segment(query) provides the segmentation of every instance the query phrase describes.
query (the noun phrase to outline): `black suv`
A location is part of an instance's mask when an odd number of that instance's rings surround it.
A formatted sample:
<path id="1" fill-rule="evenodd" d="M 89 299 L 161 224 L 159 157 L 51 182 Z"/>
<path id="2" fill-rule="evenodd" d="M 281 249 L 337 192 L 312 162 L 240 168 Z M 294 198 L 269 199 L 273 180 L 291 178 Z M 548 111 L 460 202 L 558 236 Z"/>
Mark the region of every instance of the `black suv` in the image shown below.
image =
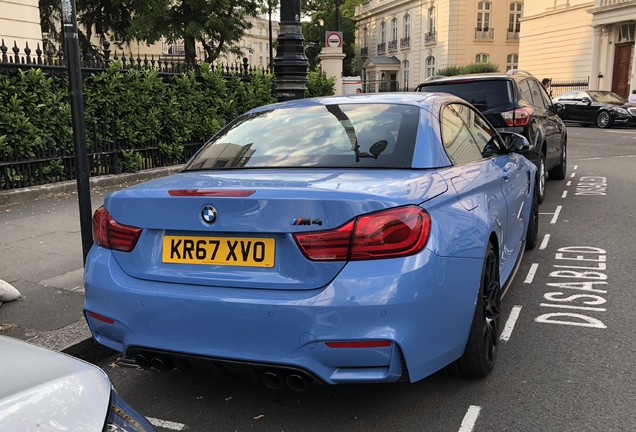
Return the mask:
<path id="1" fill-rule="evenodd" d="M 557 114 L 564 109 L 562 104 L 553 104 L 546 90 L 538 80 L 527 72 L 519 70 L 511 70 L 506 73 L 495 73 L 473 74 L 448 77 L 435 76 L 417 86 L 416 91 L 423 92 L 443 92 L 455 95 L 467 101 L 483 113 L 493 126 L 499 130 L 520 133 L 530 141 L 530 150 L 521 153 L 538 166 L 537 192 L 540 203 L 545 198 L 545 181 L 547 172 L 550 179 L 560 180 L 565 178 L 567 166 L 567 129 Z"/>

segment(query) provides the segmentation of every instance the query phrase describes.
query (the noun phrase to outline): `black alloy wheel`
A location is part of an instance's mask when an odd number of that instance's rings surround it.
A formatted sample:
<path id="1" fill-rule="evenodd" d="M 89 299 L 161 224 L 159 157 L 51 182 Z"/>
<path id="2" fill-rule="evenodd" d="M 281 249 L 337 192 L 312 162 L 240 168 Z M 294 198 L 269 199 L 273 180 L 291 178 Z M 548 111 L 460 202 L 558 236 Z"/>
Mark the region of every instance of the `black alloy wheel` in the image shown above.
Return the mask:
<path id="1" fill-rule="evenodd" d="M 603 128 L 603 129 L 611 127 L 613 123 L 613 119 L 609 112 L 604 110 L 603 111 L 599 111 L 596 118 L 596 123 L 599 128 Z"/>
<path id="2" fill-rule="evenodd" d="M 564 142 L 562 148 L 562 152 L 560 161 L 558 165 L 551 169 L 548 173 L 550 180 L 561 180 L 565 179 L 567 170 L 567 144 L 568 143 Z"/>
<path id="3" fill-rule="evenodd" d="M 536 189 L 532 201 L 532 206 L 528 223 L 527 233 L 526 237 L 525 250 L 530 250 L 534 248 L 538 240 L 539 214 L 539 210 L 538 199 Z"/>
<path id="4" fill-rule="evenodd" d="M 538 200 L 539 204 L 542 203 L 545 197 L 545 184 L 547 175 L 545 161 L 545 154 L 541 150 L 539 157 L 539 164 L 537 167 L 537 184 Z"/>
<path id="5" fill-rule="evenodd" d="M 479 293 L 467 344 L 463 355 L 444 370 L 454 375 L 474 378 L 481 378 L 486 376 L 493 370 L 499 347 L 500 323 L 500 311 L 501 299 L 498 258 L 493 246 L 489 242 L 484 262 L 481 278 L 481 283 Z"/>

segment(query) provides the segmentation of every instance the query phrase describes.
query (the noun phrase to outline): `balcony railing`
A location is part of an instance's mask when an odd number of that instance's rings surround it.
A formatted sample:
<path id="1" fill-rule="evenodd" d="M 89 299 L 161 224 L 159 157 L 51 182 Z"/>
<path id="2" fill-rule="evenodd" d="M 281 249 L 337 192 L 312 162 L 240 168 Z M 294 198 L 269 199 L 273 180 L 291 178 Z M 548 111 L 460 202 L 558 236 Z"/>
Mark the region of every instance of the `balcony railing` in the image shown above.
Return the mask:
<path id="1" fill-rule="evenodd" d="M 393 52 L 397 51 L 397 38 L 396 40 L 392 40 L 388 42 L 388 48 L 389 52 Z"/>
<path id="2" fill-rule="evenodd" d="M 512 31 L 508 30 L 507 35 L 507 40 L 518 40 L 519 38 L 519 31 Z"/>
<path id="3" fill-rule="evenodd" d="M 402 49 L 411 47 L 410 46 L 410 37 L 405 37 L 407 38 L 401 38 L 400 41 L 400 46 Z"/>
<path id="4" fill-rule="evenodd" d="M 424 34 L 424 37 L 425 43 L 429 44 L 431 43 L 435 43 L 436 41 L 437 32 L 436 31 L 432 31 Z"/>
<path id="5" fill-rule="evenodd" d="M 362 47 L 361 50 L 361 56 L 364 57 L 368 57 L 368 47 Z"/>
<path id="6" fill-rule="evenodd" d="M 377 44 L 377 48 L 378 54 L 384 54 L 386 51 L 386 43 L 384 42 Z"/>
<path id="7" fill-rule="evenodd" d="M 478 40 L 490 40 L 494 39 L 494 29 L 490 28 L 485 28 L 481 29 L 477 28 L 475 30 L 475 39 Z"/>

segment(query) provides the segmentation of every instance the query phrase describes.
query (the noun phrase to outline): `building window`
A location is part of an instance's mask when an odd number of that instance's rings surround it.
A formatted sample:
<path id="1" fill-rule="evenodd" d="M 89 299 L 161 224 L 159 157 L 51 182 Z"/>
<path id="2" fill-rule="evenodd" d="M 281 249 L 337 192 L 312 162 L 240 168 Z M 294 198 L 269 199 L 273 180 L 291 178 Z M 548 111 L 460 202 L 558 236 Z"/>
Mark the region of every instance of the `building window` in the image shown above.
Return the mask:
<path id="1" fill-rule="evenodd" d="M 426 76 L 427 78 L 435 75 L 436 72 L 435 59 L 433 56 L 431 56 L 427 58 L 426 63 Z"/>
<path id="2" fill-rule="evenodd" d="M 435 7 L 430 7 L 428 10 L 427 31 L 429 34 L 433 34 L 435 31 Z"/>
<path id="3" fill-rule="evenodd" d="M 508 28 L 508 32 L 515 33 L 520 33 L 520 20 L 522 17 L 523 7 L 523 3 L 511 3 L 510 6 L 509 23 Z"/>
<path id="4" fill-rule="evenodd" d="M 398 22 L 397 18 L 393 18 L 392 21 L 391 25 L 392 27 L 392 39 L 390 40 L 397 42 L 398 36 Z"/>
<path id="5" fill-rule="evenodd" d="M 406 39 L 410 39 L 410 15 L 408 14 L 407 13 L 404 17 L 404 38 Z"/>
<path id="6" fill-rule="evenodd" d="M 507 57 L 506 71 L 513 69 L 518 69 L 518 54 L 508 54 Z"/>
<path id="7" fill-rule="evenodd" d="M 403 70 L 403 90 L 406 91 L 408 90 L 409 74 L 409 62 L 408 60 L 404 60 L 402 64 Z"/>
<path id="8" fill-rule="evenodd" d="M 619 38 L 618 43 L 625 42 L 633 42 L 634 40 L 634 25 L 632 24 L 623 24 L 621 25 L 620 26 L 619 34 Z"/>
<path id="9" fill-rule="evenodd" d="M 386 23 L 383 21 L 380 26 L 381 36 L 381 42 L 383 45 L 386 41 Z"/>
<path id="10" fill-rule="evenodd" d="M 491 2 L 478 2 L 477 25 L 477 31 L 486 31 L 490 30 L 491 26 L 491 14 L 492 6 Z"/>
<path id="11" fill-rule="evenodd" d="M 489 55 L 484 53 L 479 53 L 481 54 L 477 54 L 475 58 L 475 63 L 479 64 L 480 63 L 488 63 L 489 61 Z"/>
<path id="12" fill-rule="evenodd" d="M 363 42 L 362 47 L 364 48 L 368 48 L 368 29 L 366 26 L 363 30 Z"/>

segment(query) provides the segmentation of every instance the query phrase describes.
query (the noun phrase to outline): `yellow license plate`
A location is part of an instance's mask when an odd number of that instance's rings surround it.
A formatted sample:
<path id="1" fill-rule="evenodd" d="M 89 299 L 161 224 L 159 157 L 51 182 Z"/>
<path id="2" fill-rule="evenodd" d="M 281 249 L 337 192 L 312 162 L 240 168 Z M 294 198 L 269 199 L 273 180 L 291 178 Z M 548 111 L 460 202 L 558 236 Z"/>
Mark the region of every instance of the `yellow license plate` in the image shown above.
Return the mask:
<path id="1" fill-rule="evenodd" d="M 270 268 L 274 266 L 275 240 L 270 238 L 207 237 L 164 236 L 162 258 L 163 263 L 220 265 L 235 266 L 262 267 Z"/>

